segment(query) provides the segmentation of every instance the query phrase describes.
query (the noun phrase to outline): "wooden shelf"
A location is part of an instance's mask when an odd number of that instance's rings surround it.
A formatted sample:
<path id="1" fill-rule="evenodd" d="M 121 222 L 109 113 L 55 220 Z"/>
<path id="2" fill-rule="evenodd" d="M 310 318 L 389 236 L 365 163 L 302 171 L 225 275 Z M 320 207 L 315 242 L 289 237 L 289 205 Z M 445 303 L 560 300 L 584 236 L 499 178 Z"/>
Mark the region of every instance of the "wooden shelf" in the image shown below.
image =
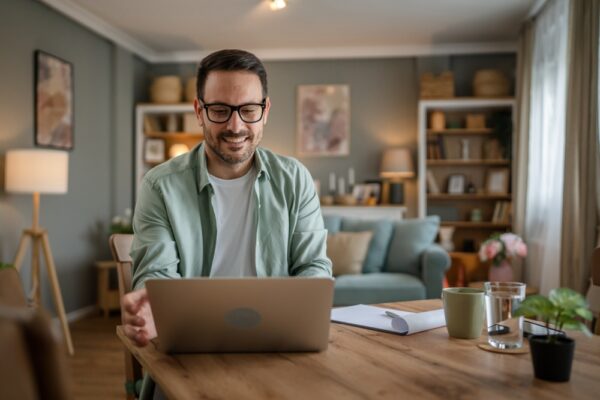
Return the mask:
<path id="1" fill-rule="evenodd" d="M 152 138 L 175 139 L 203 139 L 203 134 L 199 133 L 177 132 L 149 132 L 144 134 L 145 137 Z"/>
<path id="2" fill-rule="evenodd" d="M 466 129 L 468 128 L 450 128 L 448 129 L 438 130 L 428 129 L 426 133 L 430 136 L 443 135 L 461 135 L 459 136 L 468 135 L 488 135 L 493 133 L 493 128 Z"/>
<path id="3" fill-rule="evenodd" d="M 444 193 L 440 194 L 428 194 L 427 197 L 430 200 L 439 200 L 443 201 L 450 200 L 505 200 L 511 200 L 512 196 L 509 194 L 447 194 Z"/>
<path id="4" fill-rule="evenodd" d="M 486 221 L 481 222 L 463 221 L 442 221 L 440 226 L 450 226 L 460 228 L 483 229 L 494 229 L 498 228 L 499 229 L 510 228 L 512 225 L 509 223 L 498 223 Z"/>
<path id="5" fill-rule="evenodd" d="M 469 166 L 502 165 L 510 166 L 510 160 L 497 160 L 475 159 L 471 160 L 453 159 L 439 159 L 435 160 L 429 159 L 425 162 L 429 166 Z"/>

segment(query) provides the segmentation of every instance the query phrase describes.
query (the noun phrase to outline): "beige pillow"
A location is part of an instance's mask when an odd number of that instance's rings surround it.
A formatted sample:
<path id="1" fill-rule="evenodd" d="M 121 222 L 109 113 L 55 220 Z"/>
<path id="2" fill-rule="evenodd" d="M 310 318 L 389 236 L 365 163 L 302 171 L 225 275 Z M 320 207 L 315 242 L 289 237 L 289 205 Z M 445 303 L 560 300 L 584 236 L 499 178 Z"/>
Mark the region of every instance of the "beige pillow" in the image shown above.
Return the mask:
<path id="1" fill-rule="evenodd" d="M 340 232 L 333 234 L 329 234 L 327 238 L 327 256 L 331 259 L 333 266 L 333 275 L 336 276 L 346 274 L 360 274 L 362 271 L 363 262 L 366 256 L 373 233 L 370 231 L 362 232 Z"/>

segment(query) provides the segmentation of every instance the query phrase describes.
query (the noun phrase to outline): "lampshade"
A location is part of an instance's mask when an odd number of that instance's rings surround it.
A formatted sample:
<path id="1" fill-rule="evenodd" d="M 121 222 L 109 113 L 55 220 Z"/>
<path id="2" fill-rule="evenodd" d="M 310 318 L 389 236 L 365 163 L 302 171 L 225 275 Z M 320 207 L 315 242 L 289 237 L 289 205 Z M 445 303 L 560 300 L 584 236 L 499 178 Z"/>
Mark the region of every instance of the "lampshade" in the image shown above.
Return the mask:
<path id="1" fill-rule="evenodd" d="M 7 192 L 20 193 L 33 193 L 35 192 L 48 194 L 51 193 L 58 194 L 67 192 L 68 186 L 68 153 L 63 151 L 32 149 L 17 149 L 6 152 L 5 177 L 5 188 Z"/>
<path id="2" fill-rule="evenodd" d="M 414 167 L 410 151 L 406 148 L 394 148 L 385 150 L 381 164 L 380 175 L 383 178 L 409 178 L 414 177 Z"/>

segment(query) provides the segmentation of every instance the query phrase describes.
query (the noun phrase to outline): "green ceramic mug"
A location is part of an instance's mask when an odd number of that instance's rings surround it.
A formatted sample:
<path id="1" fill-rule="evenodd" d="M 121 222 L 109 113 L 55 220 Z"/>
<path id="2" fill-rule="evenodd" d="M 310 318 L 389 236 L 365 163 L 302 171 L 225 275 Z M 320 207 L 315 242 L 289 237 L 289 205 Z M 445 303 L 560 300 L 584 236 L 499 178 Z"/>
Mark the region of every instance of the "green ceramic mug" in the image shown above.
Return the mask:
<path id="1" fill-rule="evenodd" d="M 450 336 L 455 338 L 468 339 L 472 339 L 477 338 L 481 335 L 484 322 L 485 309 L 484 308 L 484 298 L 485 294 L 484 290 L 472 288 L 455 287 L 457 288 L 445 288 L 442 292 L 442 298 L 447 329 Z"/>

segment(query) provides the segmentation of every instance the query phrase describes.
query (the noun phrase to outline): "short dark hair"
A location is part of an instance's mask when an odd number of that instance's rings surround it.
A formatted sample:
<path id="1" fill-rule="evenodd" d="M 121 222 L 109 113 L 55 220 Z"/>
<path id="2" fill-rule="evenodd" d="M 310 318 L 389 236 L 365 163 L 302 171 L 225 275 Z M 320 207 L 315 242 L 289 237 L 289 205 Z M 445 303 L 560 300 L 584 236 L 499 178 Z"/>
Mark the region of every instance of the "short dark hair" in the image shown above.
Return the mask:
<path id="1" fill-rule="evenodd" d="M 251 72 L 257 75 L 261 81 L 263 98 L 266 98 L 268 93 L 267 86 L 267 74 L 263 63 L 253 54 L 244 50 L 232 49 L 226 49 L 211 53 L 203 59 L 200 63 L 197 74 L 197 98 L 202 99 L 204 95 L 204 88 L 208 74 L 212 71 L 246 71 Z"/>

